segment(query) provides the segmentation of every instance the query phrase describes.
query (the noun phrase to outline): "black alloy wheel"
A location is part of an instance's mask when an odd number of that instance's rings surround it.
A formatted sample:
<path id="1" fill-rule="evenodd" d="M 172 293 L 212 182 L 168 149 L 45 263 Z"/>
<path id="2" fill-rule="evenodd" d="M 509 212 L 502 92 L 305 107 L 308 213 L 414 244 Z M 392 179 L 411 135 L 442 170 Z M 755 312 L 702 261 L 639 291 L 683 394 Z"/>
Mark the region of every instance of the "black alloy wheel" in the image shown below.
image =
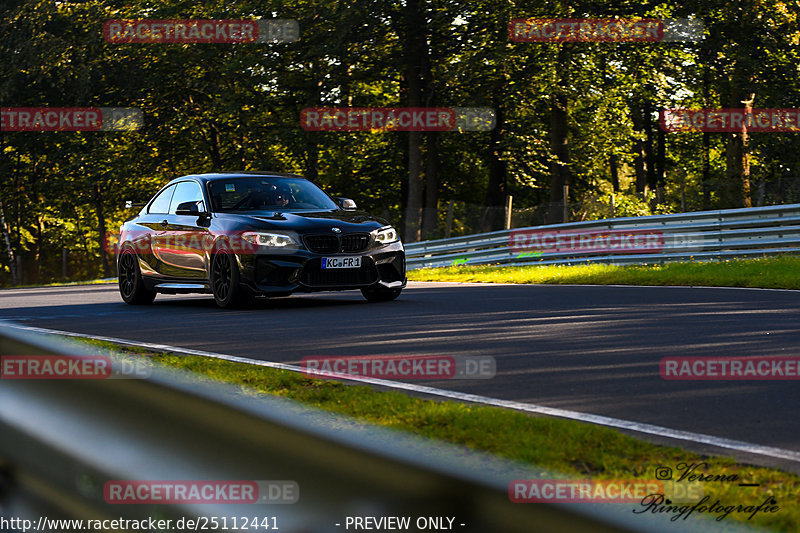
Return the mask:
<path id="1" fill-rule="evenodd" d="M 213 296 L 218 306 L 222 308 L 232 308 L 245 306 L 253 302 L 247 290 L 240 286 L 240 276 L 236 257 L 230 249 L 225 247 L 219 247 L 211 257 L 211 266 L 210 279 Z"/>
<path id="2" fill-rule="evenodd" d="M 129 248 L 125 248 L 121 251 L 118 263 L 119 281 L 119 289 L 121 297 L 125 303 L 132 305 L 151 304 L 155 298 L 156 293 L 146 288 L 144 284 L 138 262 L 138 258 L 133 250 Z"/>

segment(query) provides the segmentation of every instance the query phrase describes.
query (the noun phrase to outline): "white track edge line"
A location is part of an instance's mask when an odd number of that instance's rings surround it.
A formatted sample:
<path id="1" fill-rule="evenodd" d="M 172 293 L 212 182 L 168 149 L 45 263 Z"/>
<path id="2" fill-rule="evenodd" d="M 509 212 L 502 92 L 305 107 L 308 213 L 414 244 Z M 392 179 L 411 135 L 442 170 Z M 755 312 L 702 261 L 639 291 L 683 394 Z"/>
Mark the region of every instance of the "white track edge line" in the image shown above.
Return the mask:
<path id="1" fill-rule="evenodd" d="M 451 391 L 413 384 L 380 379 L 348 376 L 347 380 L 475 403 L 500 407 L 537 414 L 579 421 L 656 436 L 708 445 L 726 449 L 778 459 L 800 462 L 800 452 L 756 444 L 704 434 L 672 429 L 660 426 L 574 411 Z M 93 339 L 117 344 L 170 352 L 201 356 L 307 374 L 307 370 L 294 365 L 252 359 L 205 351 L 182 348 L 168 345 L 133 341 L 111 337 L 92 335 L 13 324 L 6 324 L 10 327 L 43 334 Z"/>

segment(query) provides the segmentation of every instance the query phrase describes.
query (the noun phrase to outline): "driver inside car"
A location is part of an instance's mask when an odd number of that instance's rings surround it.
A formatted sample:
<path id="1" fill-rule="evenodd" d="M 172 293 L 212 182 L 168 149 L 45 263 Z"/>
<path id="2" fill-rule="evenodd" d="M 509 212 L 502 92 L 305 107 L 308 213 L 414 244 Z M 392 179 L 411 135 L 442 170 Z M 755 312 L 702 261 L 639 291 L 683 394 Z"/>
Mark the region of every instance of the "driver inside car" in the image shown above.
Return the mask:
<path id="1" fill-rule="evenodd" d="M 268 193 L 270 199 L 269 203 L 273 206 L 280 207 L 286 207 L 294 200 L 292 192 L 289 186 L 284 184 L 272 185 L 272 190 Z"/>

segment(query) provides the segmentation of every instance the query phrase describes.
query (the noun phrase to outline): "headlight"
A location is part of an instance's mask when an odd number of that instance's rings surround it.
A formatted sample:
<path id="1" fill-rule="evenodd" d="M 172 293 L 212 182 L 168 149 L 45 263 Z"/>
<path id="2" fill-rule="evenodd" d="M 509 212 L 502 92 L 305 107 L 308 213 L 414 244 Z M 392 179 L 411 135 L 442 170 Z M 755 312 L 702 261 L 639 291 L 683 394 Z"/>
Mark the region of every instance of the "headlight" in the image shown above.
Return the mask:
<path id="1" fill-rule="evenodd" d="M 273 247 L 277 248 L 297 245 L 298 243 L 292 236 L 284 234 L 260 232 L 247 232 L 242 234 L 242 239 L 255 245 L 267 247 Z"/>
<path id="2" fill-rule="evenodd" d="M 398 235 L 396 230 L 392 227 L 387 227 L 375 231 L 374 233 L 376 242 L 382 244 L 389 244 L 398 241 Z"/>

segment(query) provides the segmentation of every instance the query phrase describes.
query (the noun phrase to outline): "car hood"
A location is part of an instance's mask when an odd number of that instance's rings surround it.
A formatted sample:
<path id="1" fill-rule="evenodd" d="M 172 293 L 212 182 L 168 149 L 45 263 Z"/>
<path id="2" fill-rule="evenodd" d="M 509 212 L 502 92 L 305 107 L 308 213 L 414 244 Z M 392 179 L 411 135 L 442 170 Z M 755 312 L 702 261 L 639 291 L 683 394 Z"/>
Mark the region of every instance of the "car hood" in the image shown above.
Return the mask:
<path id="1" fill-rule="evenodd" d="M 301 233 L 312 233 L 322 231 L 329 233 L 333 227 L 337 227 L 344 232 L 368 232 L 389 224 L 383 219 L 360 211 L 332 210 L 328 211 L 300 212 L 267 212 L 261 211 L 256 214 L 230 213 L 224 213 L 216 215 L 227 223 L 236 223 L 255 229 L 268 229 L 290 231 Z"/>

